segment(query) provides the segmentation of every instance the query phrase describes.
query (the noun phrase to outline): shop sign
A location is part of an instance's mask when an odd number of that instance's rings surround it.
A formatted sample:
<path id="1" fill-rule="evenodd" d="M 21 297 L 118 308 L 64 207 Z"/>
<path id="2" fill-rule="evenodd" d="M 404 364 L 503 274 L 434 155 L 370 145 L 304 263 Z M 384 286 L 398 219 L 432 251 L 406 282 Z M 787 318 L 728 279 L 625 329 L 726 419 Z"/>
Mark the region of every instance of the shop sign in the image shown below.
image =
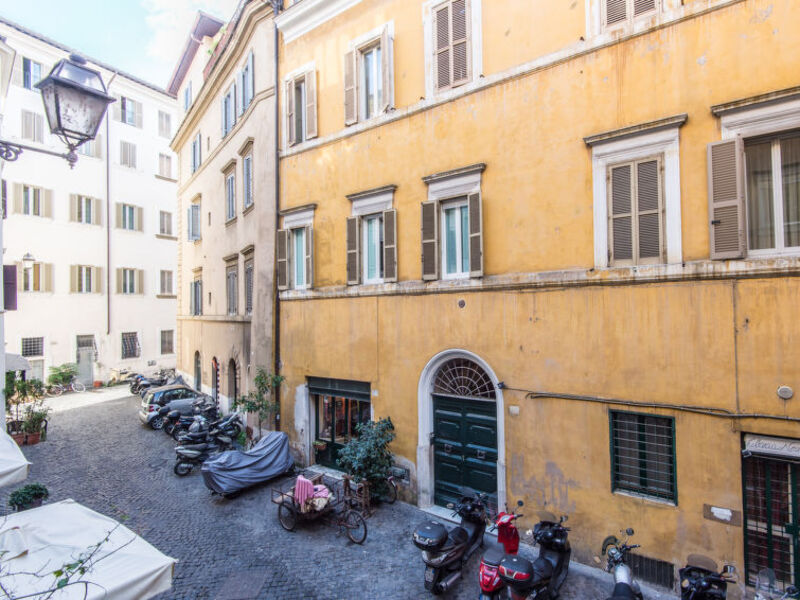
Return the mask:
<path id="1" fill-rule="evenodd" d="M 800 459 L 800 440 L 762 436 L 750 434 L 745 434 L 745 450 L 755 454 L 775 456 L 796 459 Z"/>

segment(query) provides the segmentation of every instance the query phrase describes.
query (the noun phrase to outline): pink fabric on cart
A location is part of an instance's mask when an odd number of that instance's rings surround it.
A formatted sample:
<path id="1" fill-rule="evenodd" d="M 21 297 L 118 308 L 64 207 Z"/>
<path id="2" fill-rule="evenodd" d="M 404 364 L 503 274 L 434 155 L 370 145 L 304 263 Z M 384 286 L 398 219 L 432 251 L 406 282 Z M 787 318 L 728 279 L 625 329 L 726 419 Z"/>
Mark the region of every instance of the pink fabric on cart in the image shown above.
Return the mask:
<path id="1" fill-rule="evenodd" d="M 311 481 L 310 481 L 301 475 L 298 475 L 295 486 L 294 495 L 296 501 L 301 507 L 304 506 L 306 501 L 314 496 L 314 487 Z"/>
<path id="2" fill-rule="evenodd" d="M 329 489 L 324 485 L 315 485 L 313 495 L 316 498 L 328 498 L 330 493 Z"/>

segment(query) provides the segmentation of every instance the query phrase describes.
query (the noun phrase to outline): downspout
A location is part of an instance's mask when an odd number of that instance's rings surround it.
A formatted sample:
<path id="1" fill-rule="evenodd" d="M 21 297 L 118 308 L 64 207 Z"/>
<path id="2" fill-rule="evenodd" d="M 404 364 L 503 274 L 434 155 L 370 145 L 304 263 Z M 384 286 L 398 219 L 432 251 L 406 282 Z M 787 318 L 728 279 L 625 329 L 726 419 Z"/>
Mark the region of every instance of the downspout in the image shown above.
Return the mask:
<path id="1" fill-rule="evenodd" d="M 105 154 L 106 160 L 106 256 L 106 289 L 107 311 L 107 328 L 106 335 L 110 335 L 111 331 L 111 281 L 110 258 L 111 233 L 110 186 L 110 117 L 107 111 L 106 116 L 106 150 Z M 114 72 L 106 87 L 110 91 L 111 86 L 118 73 Z"/>
<path id="2" fill-rule="evenodd" d="M 274 21 L 274 65 L 275 123 L 274 127 L 275 135 L 275 231 L 276 233 L 280 226 L 280 129 L 279 92 L 280 88 L 279 65 L 279 34 L 277 25 Z M 275 300 L 274 309 L 274 353 L 274 372 L 276 376 L 280 375 L 281 368 L 280 347 L 280 299 L 277 287 L 277 257 L 276 246 L 274 243 L 273 286 L 273 292 Z M 275 412 L 275 429 L 280 431 L 280 408 L 281 404 L 280 387 L 278 387 L 275 397 L 277 408 Z M 282 9 L 283 0 L 272 0 L 273 13 L 276 19 Z M 276 236 L 272 239 L 276 240 Z"/>

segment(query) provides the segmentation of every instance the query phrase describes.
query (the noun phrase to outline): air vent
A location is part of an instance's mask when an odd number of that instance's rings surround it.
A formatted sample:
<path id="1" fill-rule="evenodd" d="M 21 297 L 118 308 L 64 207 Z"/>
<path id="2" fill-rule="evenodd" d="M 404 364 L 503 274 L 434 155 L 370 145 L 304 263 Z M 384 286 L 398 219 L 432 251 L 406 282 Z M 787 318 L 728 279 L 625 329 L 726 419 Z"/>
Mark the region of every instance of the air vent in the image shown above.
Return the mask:
<path id="1" fill-rule="evenodd" d="M 635 578 L 650 583 L 669 589 L 673 588 L 675 567 L 672 563 L 667 562 L 631 553 L 629 556 L 629 563 L 631 567 Z"/>

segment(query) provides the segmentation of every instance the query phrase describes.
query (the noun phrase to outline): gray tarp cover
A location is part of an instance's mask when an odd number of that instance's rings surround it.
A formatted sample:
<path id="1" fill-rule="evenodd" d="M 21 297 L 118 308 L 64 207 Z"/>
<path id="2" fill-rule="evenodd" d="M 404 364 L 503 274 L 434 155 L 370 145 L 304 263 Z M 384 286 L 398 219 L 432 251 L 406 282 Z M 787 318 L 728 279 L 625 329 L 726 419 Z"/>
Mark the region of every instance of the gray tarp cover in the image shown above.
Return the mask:
<path id="1" fill-rule="evenodd" d="M 288 471 L 295 464 L 289 452 L 288 437 L 284 432 L 273 432 L 264 436 L 252 449 L 246 452 L 232 450 L 224 452 L 204 462 L 201 469 L 205 485 L 213 491 L 222 494 L 230 494 L 271 479 Z"/>

